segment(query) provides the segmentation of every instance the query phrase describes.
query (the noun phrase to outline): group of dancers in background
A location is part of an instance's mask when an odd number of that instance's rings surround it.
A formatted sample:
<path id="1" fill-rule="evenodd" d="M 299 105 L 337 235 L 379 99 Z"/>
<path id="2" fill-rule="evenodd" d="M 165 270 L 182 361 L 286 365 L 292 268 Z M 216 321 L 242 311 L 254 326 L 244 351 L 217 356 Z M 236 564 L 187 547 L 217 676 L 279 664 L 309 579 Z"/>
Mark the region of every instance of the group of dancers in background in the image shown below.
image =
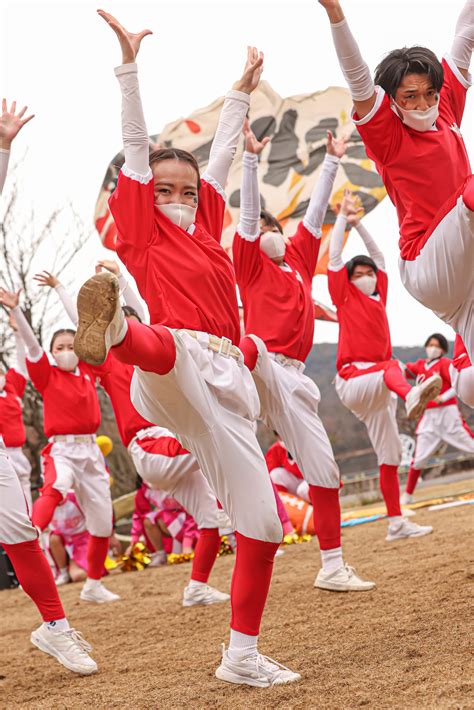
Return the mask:
<path id="1" fill-rule="evenodd" d="M 301 675 L 259 653 L 257 643 L 275 558 L 288 521 L 277 492 L 287 491 L 311 502 L 322 561 L 314 586 L 325 590 L 363 592 L 375 587 L 345 561 L 341 544 L 340 473 L 318 410 L 321 393 L 303 370 L 313 342 L 314 324 L 312 282 L 321 242 L 322 225 L 346 141 L 327 132 L 327 153 L 304 218 L 290 239 L 274 216 L 261 208 L 258 175 L 259 155 L 270 139 L 255 136 L 246 117 L 263 69 L 263 55 L 249 46 L 245 71 L 226 96 L 204 175 L 193 155 L 176 147 L 151 150 L 140 97 L 136 59 L 142 39 L 152 32 L 129 33 L 111 14 L 98 10 L 118 38 L 123 62 L 115 71 L 122 96 L 122 126 L 125 161 L 109 206 L 118 229 L 117 252 L 148 307 L 149 325 L 140 301 L 114 262 L 102 261 L 74 299 L 48 271 L 36 277 L 40 284 L 54 288 L 74 326 L 54 333 L 46 353 L 21 309 L 21 293 L 0 288 L 0 304 L 8 311 L 16 342 L 17 365 L 0 375 L 0 538 L 23 588 L 36 604 L 45 622 L 31 634 L 32 643 L 76 673 L 89 674 L 98 671 L 88 643 L 68 623 L 51 570 L 38 543 L 38 533 L 70 516 L 87 536 L 77 573 L 61 550 L 58 566 L 60 580 L 85 578 L 80 599 L 98 605 L 120 599 L 101 582 L 114 524 L 108 471 L 95 436 L 101 420 L 96 383 L 109 395 L 122 441 L 142 481 L 134 535 L 146 534 L 157 565 L 165 560 L 164 536 L 194 550 L 190 579 L 183 593 L 184 607 L 231 601 L 230 640 L 215 674 L 220 680 L 263 688 L 298 681 Z M 409 502 L 421 471 L 441 440 L 474 454 L 474 439 L 462 420 L 456 397 L 474 407 L 473 331 L 474 183 L 460 130 L 473 42 L 473 1 L 467 1 L 458 20 L 451 53 L 440 62 L 430 50 L 418 46 L 390 52 L 377 67 L 374 83 L 337 0 L 320 0 L 328 15 L 337 55 L 354 101 L 354 121 L 397 209 L 400 225 L 400 274 L 407 291 L 455 329 L 456 337 L 454 360 L 447 359 L 448 343 L 441 333 L 426 338 L 426 358 L 405 365 L 393 358 L 386 310 L 388 281 L 383 253 L 363 224 L 356 197 L 346 190 L 330 239 L 328 285 L 340 321 L 335 388 L 343 404 L 365 424 L 380 467 L 380 486 L 388 514 L 387 542 L 423 536 L 433 531 L 402 516 L 401 502 Z M 43 487 L 32 505 L 20 402 L 28 378 L 43 399 L 46 446 L 42 453 Z M 240 217 L 230 258 L 221 246 L 226 180 L 242 132 L 244 141 Z M 407 416 L 418 421 L 416 451 L 402 500 L 397 472 L 402 453 L 396 418 L 397 398 L 404 400 Z M 230 594 L 208 585 L 224 526 L 235 534 L 236 555 Z M 4 102 L 0 124 L 0 185 L 5 181 L 11 142 L 31 117 Z M 345 263 L 342 257 L 345 229 L 355 227 L 367 251 Z M 254 432 L 257 419 L 276 432 L 280 440 L 264 457 Z M 245 333 L 241 332 L 236 284 L 241 298 Z"/>

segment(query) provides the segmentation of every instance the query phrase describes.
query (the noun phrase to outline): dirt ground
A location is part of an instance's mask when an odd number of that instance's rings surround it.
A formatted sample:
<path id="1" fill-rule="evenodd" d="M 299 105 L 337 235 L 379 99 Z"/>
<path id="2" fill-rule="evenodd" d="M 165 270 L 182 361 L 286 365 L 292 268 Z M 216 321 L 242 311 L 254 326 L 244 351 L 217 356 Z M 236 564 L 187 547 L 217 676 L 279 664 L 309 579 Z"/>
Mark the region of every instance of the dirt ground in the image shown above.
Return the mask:
<path id="1" fill-rule="evenodd" d="M 377 581 L 374 592 L 338 594 L 312 588 L 319 557 L 317 542 L 288 546 L 284 555 L 276 560 L 274 577 L 261 632 L 260 650 L 303 674 L 301 683 L 273 689 L 257 689 L 228 685 L 214 678 L 222 641 L 227 642 L 228 605 L 183 610 L 179 601 L 190 569 L 189 564 L 118 575 L 108 580 L 108 587 L 121 595 L 121 602 L 98 607 L 79 601 L 79 584 L 60 589 L 71 622 L 90 640 L 101 672 L 85 679 L 74 675 L 29 644 L 29 632 L 39 623 L 36 610 L 21 590 L 0 592 L 0 708 L 91 708 L 103 710 L 114 708 L 304 708 L 474 708 L 474 667 L 468 650 L 472 635 L 472 594 L 474 586 L 474 566 L 472 558 L 473 506 L 466 506 L 437 512 L 418 511 L 416 521 L 433 524 L 435 531 L 428 537 L 388 544 L 384 540 L 387 522 L 381 521 L 343 530 L 344 557 L 366 578 Z M 219 558 L 210 581 L 224 591 L 229 585 L 234 556 Z"/>

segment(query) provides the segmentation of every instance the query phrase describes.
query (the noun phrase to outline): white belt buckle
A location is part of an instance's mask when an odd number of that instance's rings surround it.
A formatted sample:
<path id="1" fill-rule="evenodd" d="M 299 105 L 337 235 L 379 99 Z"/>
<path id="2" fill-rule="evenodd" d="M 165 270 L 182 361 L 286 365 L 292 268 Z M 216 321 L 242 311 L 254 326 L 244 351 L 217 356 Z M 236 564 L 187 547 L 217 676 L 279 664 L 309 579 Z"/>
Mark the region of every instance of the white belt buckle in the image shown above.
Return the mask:
<path id="1" fill-rule="evenodd" d="M 228 338 L 222 336 L 218 352 L 225 357 L 229 357 L 232 345 L 232 341 Z"/>

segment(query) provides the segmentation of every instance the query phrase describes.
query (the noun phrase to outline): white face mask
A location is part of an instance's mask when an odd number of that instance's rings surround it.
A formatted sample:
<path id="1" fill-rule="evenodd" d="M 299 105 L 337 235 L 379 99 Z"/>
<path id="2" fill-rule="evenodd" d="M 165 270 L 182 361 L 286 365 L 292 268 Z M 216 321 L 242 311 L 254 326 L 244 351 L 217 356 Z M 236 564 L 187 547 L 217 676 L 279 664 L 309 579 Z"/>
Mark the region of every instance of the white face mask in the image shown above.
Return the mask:
<path id="1" fill-rule="evenodd" d="M 397 110 L 401 114 L 403 123 L 417 131 L 424 132 L 431 130 L 436 121 L 439 116 L 439 104 L 438 101 L 435 105 L 424 111 L 416 110 L 408 110 L 404 109 L 397 104 L 392 104 L 392 108 L 397 114 Z"/>
<path id="2" fill-rule="evenodd" d="M 75 353 L 72 351 L 64 351 L 66 352 L 61 352 L 54 355 L 53 356 L 59 368 L 64 371 L 74 371 L 78 364 L 79 360 Z"/>
<path id="3" fill-rule="evenodd" d="M 5 375 L 0 375 L 0 391 L 1 393 L 4 389 L 6 383 L 6 379 Z"/>
<path id="4" fill-rule="evenodd" d="M 376 290 L 377 280 L 376 276 L 372 276 L 366 275 L 367 276 L 362 276 L 356 279 L 352 280 L 352 283 L 361 291 L 367 296 L 371 296 Z"/>
<path id="5" fill-rule="evenodd" d="M 169 204 L 157 205 L 158 209 L 166 215 L 169 220 L 184 230 L 186 230 L 194 223 L 197 211 L 197 207 L 192 207 L 192 206 L 180 203 L 167 203 Z"/>
<path id="6" fill-rule="evenodd" d="M 436 359 L 442 356 L 443 352 L 442 349 L 436 346 L 427 346 L 426 349 L 426 354 L 429 361 Z"/>
<path id="7" fill-rule="evenodd" d="M 286 250 L 286 246 L 283 235 L 278 232 L 265 232 L 260 239 L 260 249 L 271 259 L 284 257 Z"/>

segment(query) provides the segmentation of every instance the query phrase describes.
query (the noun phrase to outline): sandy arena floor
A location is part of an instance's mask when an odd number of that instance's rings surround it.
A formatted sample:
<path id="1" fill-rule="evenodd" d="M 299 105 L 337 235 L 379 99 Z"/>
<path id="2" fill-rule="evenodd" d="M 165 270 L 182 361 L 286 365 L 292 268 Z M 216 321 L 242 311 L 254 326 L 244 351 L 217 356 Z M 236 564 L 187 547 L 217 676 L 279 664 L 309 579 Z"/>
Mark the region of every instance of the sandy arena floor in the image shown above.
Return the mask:
<path id="1" fill-rule="evenodd" d="M 0 592 L 1 619 L 0 658 L 0 708 L 93 708 L 97 710 L 116 708 L 325 708 L 474 708 L 473 668 L 468 649 L 472 635 L 472 595 L 474 584 L 474 567 L 472 558 L 473 506 L 468 506 L 436 512 L 420 511 L 415 520 L 436 526 L 429 537 L 389 544 L 384 542 L 386 522 L 380 521 L 343 531 L 346 560 L 365 576 L 379 584 L 374 592 L 341 594 L 319 591 L 312 586 L 319 558 L 317 542 L 290 546 L 278 561 L 261 632 L 261 651 L 303 674 L 300 684 L 266 690 L 227 685 L 214 678 L 222 641 L 227 641 L 228 605 L 184 610 L 179 601 L 190 568 L 188 564 L 119 575 L 109 579 L 107 585 L 122 596 L 122 601 L 107 606 L 92 606 L 79 601 L 79 585 L 60 590 L 70 619 L 92 644 L 101 672 L 86 679 L 74 675 L 30 645 L 29 633 L 38 623 L 37 611 L 20 590 Z M 231 556 L 219 559 L 210 581 L 221 589 L 228 589 L 233 561 Z"/>

